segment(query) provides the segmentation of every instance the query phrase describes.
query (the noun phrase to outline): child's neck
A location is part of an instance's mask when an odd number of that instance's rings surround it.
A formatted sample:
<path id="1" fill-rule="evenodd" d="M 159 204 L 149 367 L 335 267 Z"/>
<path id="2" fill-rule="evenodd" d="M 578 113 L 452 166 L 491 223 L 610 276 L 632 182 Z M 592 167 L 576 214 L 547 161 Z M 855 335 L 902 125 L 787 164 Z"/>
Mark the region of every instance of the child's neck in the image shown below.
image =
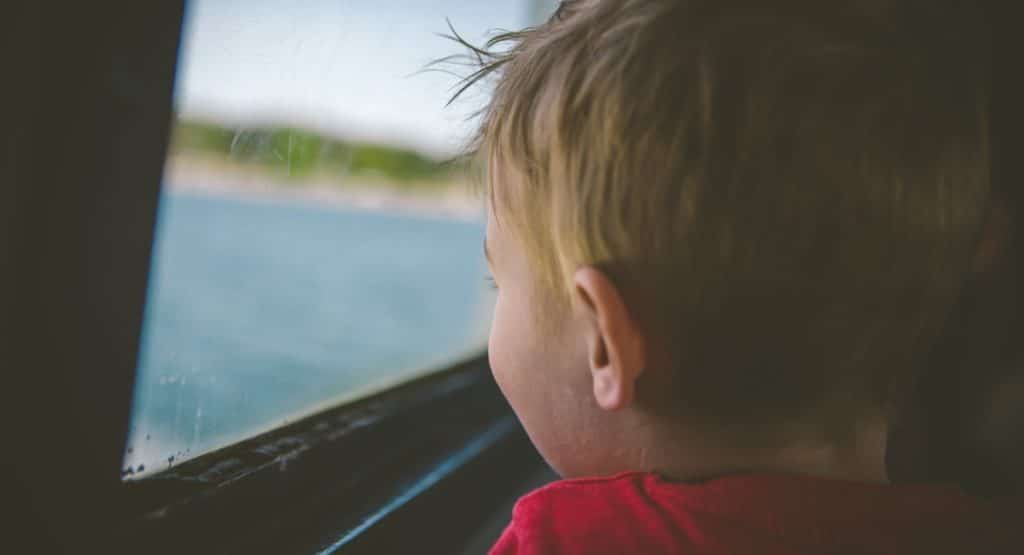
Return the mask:
<path id="1" fill-rule="evenodd" d="M 669 447 L 642 450 L 643 469 L 657 472 L 672 480 L 691 481 L 733 474 L 754 473 L 779 473 L 808 475 L 834 479 L 863 482 L 886 483 L 885 450 L 888 426 L 883 417 L 863 421 L 848 441 L 831 443 L 823 442 L 794 443 L 781 448 L 759 449 L 735 447 L 722 447 L 698 440 L 674 441 L 665 438 L 655 444 Z"/>

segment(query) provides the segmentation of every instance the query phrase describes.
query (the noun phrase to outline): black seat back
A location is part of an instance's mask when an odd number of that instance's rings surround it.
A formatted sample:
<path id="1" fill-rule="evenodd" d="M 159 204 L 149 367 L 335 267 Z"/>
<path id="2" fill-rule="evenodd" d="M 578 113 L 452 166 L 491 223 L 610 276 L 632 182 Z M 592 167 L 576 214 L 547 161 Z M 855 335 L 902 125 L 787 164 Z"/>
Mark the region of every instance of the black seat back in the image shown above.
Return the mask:
<path id="1" fill-rule="evenodd" d="M 958 308 L 950 315 L 943 339 L 913 384 L 905 392 L 898 416 L 890 432 L 887 462 L 891 479 L 898 482 L 955 482 L 980 495 L 1005 498 L 1024 495 L 1024 294 L 1020 291 L 1024 281 L 1024 184 L 1019 155 L 1021 151 L 1020 131 L 1024 128 L 1020 98 L 1024 99 L 1020 76 L 1018 53 L 1024 50 L 1009 3 L 993 0 L 978 6 L 985 11 L 992 51 L 991 84 L 992 221 L 987 237 L 980 240 L 980 249 L 990 248 L 992 259 L 965 288 Z"/>

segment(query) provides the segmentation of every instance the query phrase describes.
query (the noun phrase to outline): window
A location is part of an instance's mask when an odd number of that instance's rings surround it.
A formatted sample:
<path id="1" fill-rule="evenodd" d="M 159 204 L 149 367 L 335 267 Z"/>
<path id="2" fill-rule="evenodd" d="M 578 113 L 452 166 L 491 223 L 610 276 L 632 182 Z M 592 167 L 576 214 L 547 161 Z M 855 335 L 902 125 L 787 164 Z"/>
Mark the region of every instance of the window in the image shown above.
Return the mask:
<path id="1" fill-rule="evenodd" d="M 365 396 L 444 367 L 484 349 L 493 298 L 484 282 L 482 205 L 465 186 L 466 174 L 449 160 L 467 139 L 474 98 L 444 109 L 457 78 L 441 72 L 422 71 L 430 61 L 458 51 L 455 45 L 437 34 L 446 31 L 446 17 L 462 35 L 479 42 L 492 27 L 521 27 L 551 2 L 450 0 L 301 1 L 195 0 L 188 4 L 175 95 L 175 117 L 165 171 L 131 423 L 123 474 L 126 479 L 139 478 L 318 411 Z"/>

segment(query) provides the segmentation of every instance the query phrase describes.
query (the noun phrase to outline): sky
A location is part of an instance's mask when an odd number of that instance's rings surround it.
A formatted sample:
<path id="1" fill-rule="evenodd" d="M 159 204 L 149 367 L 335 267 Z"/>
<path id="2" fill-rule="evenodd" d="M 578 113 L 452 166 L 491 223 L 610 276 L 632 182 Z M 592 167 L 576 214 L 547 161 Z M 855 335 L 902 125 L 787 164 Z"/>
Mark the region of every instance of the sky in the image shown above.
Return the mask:
<path id="1" fill-rule="evenodd" d="M 447 31 L 446 17 L 463 36 L 478 44 L 496 29 L 519 28 L 532 23 L 554 4 L 548 0 L 189 0 L 176 87 L 176 108 L 182 116 L 208 118 L 232 125 L 284 124 L 313 129 L 333 136 L 398 144 L 443 157 L 459 151 L 472 131 L 467 117 L 487 99 L 483 91 L 445 108 L 458 78 L 448 74 L 420 71 L 431 61 L 460 51 L 455 44 L 436 35 Z"/>

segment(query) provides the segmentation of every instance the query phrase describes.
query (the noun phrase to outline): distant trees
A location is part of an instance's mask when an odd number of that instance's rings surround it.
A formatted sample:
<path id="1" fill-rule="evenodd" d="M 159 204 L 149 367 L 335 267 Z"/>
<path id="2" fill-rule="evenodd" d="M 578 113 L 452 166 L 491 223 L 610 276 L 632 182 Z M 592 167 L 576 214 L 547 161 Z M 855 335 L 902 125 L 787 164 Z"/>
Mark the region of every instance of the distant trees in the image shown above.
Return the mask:
<path id="1" fill-rule="evenodd" d="M 231 129 L 216 123 L 191 119 L 178 119 L 173 126 L 170 150 L 177 153 L 195 153 L 223 158 L 234 163 L 260 166 L 279 171 L 296 178 L 325 173 L 341 176 L 380 176 L 399 185 L 442 186 L 462 167 L 460 163 L 438 161 L 412 150 L 383 145 L 329 138 L 307 130 L 289 127 L 258 127 Z"/>

